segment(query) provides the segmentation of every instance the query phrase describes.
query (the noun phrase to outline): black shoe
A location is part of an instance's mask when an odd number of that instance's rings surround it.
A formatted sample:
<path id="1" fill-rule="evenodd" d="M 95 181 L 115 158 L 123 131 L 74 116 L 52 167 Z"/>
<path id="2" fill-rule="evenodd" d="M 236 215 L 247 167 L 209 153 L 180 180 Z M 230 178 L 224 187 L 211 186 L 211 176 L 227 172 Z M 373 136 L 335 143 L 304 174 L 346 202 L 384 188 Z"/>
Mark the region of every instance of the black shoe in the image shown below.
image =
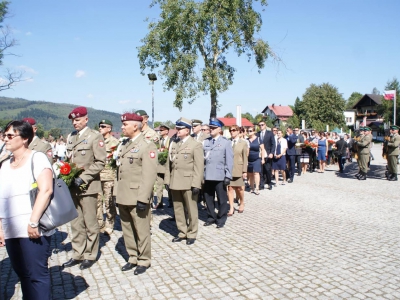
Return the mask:
<path id="1" fill-rule="evenodd" d="M 260 190 L 264 190 L 264 186 L 260 186 L 259 189 Z"/>
<path id="2" fill-rule="evenodd" d="M 269 184 L 268 187 L 269 190 L 272 190 L 272 184 Z"/>
<path id="3" fill-rule="evenodd" d="M 149 267 L 141 266 L 137 266 L 134 272 L 134 275 L 139 275 L 145 273 L 146 271 Z"/>
<path id="4" fill-rule="evenodd" d="M 294 180 L 290 178 L 286 181 L 289 183 L 292 183 L 293 181 Z"/>
<path id="5" fill-rule="evenodd" d="M 301 176 L 301 173 L 298 173 L 298 176 Z"/>
<path id="6" fill-rule="evenodd" d="M 173 243 L 177 242 L 181 242 L 181 241 L 186 239 L 187 238 L 182 238 L 178 236 L 176 238 L 175 236 L 172 240 L 172 242 L 175 242 Z"/>
<path id="7" fill-rule="evenodd" d="M 387 179 L 390 181 L 397 181 L 398 180 L 397 175 L 394 175 L 389 178 Z"/>
<path id="8" fill-rule="evenodd" d="M 357 178 L 359 178 L 361 175 L 361 173 L 358 173 L 354 176 Z"/>
<path id="9" fill-rule="evenodd" d="M 219 229 L 224 227 L 224 224 L 219 224 L 221 225 L 217 225 L 216 229 L 217 227 Z"/>
<path id="10" fill-rule="evenodd" d="M 204 223 L 204 226 L 209 226 L 215 223 L 215 221 L 208 221 Z"/>
<path id="11" fill-rule="evenodd" d="M 359 180 L 366 180 L 367 179 L 366 175 L 363 174 L 359 176 L 358 179 Z"/>
<path id="12" fill-rule="evenodd" d="M 187 245 L 191 245 L 194 244 L 196 239 L 192 238 L 188 238 L 186 242 Z"/>
<path id="13" fill-rule="evenodd" d="M 64 268 L 67 268 L 72 267 L 81 263 L 83 261 L 81 260 L 76 260 L 72 258 L 61 266 Z"/>
<path id="14" fill-rule="evenodd" d="M 176 221 L 175 216 L 173 216 L 167 219 L 169 221 Z"/>
<path id="15" fill-rule="evenodd" d="M 85 261 L 84 259 L 80 266 L 81 271 L 82 270 L 90 268 L 96 261 L 94 260 L 89 260 L 85 259 Z"/>
<path id="16" fill-rule="evenodd" d="M 137 266 L 137 264 L 133 264 L 128 262 L 128 263 L 124 265 L 121 269 L 121 271 L 126 272 L 124 271 L 128 271 L 132 269 Z"/>

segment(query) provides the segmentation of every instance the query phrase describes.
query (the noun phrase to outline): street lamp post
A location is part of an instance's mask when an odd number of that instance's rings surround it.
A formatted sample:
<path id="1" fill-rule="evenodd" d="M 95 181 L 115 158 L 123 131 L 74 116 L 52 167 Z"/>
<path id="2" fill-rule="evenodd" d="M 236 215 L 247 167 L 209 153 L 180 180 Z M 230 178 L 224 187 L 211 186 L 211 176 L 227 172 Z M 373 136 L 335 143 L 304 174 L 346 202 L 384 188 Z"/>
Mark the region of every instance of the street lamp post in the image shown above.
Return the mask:
<path id="1" fill-rule="evenodd" d="M 158 80 L 157 79 L 157 78 L 156 74 L 152 73 L 147 75 L 149 76 L 148 77 L 152 84 L 152 126 L 154 130 L 154 81 Z"/>

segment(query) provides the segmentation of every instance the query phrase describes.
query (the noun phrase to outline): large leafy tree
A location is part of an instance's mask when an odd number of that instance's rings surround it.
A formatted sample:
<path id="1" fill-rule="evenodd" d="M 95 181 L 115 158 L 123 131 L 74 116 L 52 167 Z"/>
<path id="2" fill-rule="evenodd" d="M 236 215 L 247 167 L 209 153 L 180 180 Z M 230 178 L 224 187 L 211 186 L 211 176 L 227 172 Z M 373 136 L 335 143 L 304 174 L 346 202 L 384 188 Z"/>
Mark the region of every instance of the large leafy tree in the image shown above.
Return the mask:
<path id="1" fill-rule="evenodd" d="M 392 80 L 389 80 L 385 86 L 384 90 L 396 90 L 396 121 L 398 125 L 400 122 L 400 86 L 399 82 L 395 76 Z M 394 105 L 393 101 L 384 100 L 382 96 L 382 103 L 378 108 L 378 113 L 384 117 L 385 123 L 389 121 L 392 125 L 393 123 L 393 118 L 394 114 L 393 113 Z"/>
<path id="2" fill-rule="evenodd" d="M 347 100 L 345 109 L 352 109 L 355 104 L 363 97 L 363 94 L 362 94 L 358 92 L 353 92 Z"/>
<path id="3" fill-rule="evenodd" d="M 166 90 L 173 90 L 175 94 L 174 106 L 181 110 L 183 105 L 183 99 L 187 99 L 190 105 L 201 93 L 210 95 L 211 105 L 210 117 L 216 117 L 218 102 L 218 95 L 226 90 L 233 83 L 235 68 L 228 63 L 226 55 L 228 51 L 235 52 L 238 56 L 245 54 L 249 61 L 254 59 L 259 70 L 264 68 L 266 59 L 271 56 L 279 60 L 271 50 L 267 42 L 254 36 L 260 31 L 262 23 L 261 14 L 253 9 L 254 2 L 260 2 L 263 6 L 267 4 L 265 0 L 206 0 L 202 1 L 194 0 L 153 0 L 152 5 L 160 5 L 161 15 L 157 21 L 149 23 L 149 32 L 142 41 L 143 45 L 138 48 L 138 54 L 141 71 L 144 76 L 145 69 L 150 71 L 157 70 L 160 76 L 165 79 L 164 86 Z"/>
<path id="4" fill-rule="evenodd" d="M 311 84 L 304 94 L 300 105 L 301 109 L 301 114 L 300 119 L 304 119 L 306 122 L 306 126 L 318 129 L 323 129 L 325 125 L 329 125 L 330 128 L 341 127 L 345 126 L 343 110 L 345 109 L 345 101 L 336 87 L 328 83 L 324 83 L 320 85 Z"/>

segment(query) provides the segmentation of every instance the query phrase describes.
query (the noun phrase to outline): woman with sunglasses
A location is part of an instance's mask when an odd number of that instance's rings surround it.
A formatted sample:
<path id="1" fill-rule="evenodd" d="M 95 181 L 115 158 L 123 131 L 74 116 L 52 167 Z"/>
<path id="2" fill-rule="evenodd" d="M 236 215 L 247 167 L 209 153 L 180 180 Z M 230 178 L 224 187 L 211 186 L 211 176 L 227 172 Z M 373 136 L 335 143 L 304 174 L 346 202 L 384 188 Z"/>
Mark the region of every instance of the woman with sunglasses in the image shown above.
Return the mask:
<path id="1" fill-rule="evenodd" d="M 12 267 L 20 279 L 23 298 L 36 300 L 50 299 L 50 289 L 51 285 L 48 267 L 48 259 L 50 255 L 50 237 L 55 231 L 43 232 L 39 227 L 39 221 L 49 203 L 50 197 L 53 191 L 53 175 L 49 161 L 44 153 L 33 151 L 27 148 L 34 136 L 33 128 L 28 122 L 20 121 L 12 121 L 6 125 L 5 138 L 6 147 L 12 154 L 11 158 L 3 162 L 0 171 L 0 180 L 1 184 L 0 195 L 0 247 L 6 246 Z M 35 178 L 39 192 L 38 192 L 35 203 L 32 209 L 29 193 Z M 33 173 L 31 166 L 33 162 Z"/>
<path id="2" fill-rule="evenodd" d="M 250 192 L 259 195 L 260 174 L 262 165 L 265 162 L 264 157 L 264 146 L 260 139 L 256 134 L 254 126 L 248 128 L 248 132 L 249 136 L 248 140 L 250 145 L 249 149 L 248 162 L 248 169 L 247 169 L 249 180 L 250 188 Z"/>
<path id="3" fill-rule="evenodd" d="M 228 187 L 228 198 L 230 206 L 229 213 L 226 215 L 231 216 L 234 214 L 234 191 L 239 199 L 240 203 L 238 211 L 239 213 L 243 213 L 244 209 L 244 181 L 247 177 L 248 153 L 248 147 L 246 141 L 245 141 L 239 137 L 240 130 L 239 126 L 235 125 L 230 127 L 230 131 L 231 137 L 234 156 L 233 163 L 232 181 Z"/>

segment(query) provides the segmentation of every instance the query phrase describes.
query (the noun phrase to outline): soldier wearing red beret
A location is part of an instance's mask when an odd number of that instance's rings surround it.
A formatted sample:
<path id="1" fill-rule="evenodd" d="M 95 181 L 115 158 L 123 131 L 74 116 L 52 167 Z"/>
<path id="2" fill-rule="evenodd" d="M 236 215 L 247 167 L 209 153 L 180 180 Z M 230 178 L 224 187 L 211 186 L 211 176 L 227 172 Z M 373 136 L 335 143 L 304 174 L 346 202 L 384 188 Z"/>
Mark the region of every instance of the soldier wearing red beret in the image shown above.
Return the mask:
<path id="1" fill-rule="evenodd" d="M 63 264 L 63 267 L 70 267 L 79 264 L 81 270 L 91 267 L 95 262 L 99 249 L 99 225 L 97 221 L 97 196 L 101 191 L 100 172 L 104 169 L 106 158 L 106 150 L 103 137 L 100 133 L 87 127 L 88 119 L 86 107 L 76 107 L 68 116 L 72 121 L 75 131 L 68 135 L 67 142 L 67 160 L 72 163 L 76 164 L 78 168 L 83 168 L 84 170 L 74 181 L 70 191 L 79 215 L 75 220 L 71 221 L 72 237 L 71 241 L 73 250 L 72 258 L 67 262 Z"/>
<path id="2" fill-rule="evenodd" d="M 30 143 L 28 148 L 32 150 L 45 153 L 51 164 L 53 164 L 53 153 L 52 148 L 50 144 L 41 140 L 36 134 L 37 130 L 36 120 L 32 118 L 24 118 L 23 121 L 28 122 L 32 127 L 35 135 L 31 143 Z"/>
<path id="3" fill-rule="evenodd" d="M 142 132 L 142 117 L 133 113 L 126 113 L 121 116 L 123 134 L 126 138 L 117 151 L 118 155 L 117 185 L 116 194 L 120 217 L 126 249 L 129 255 L 128 262 L 122 267 L 122 271 L 127 271 L 136 267 L 134 273 L 136 275 L 142 274 L 150 267 L 151 263 L 150 204 L 152 200 L 152 193 L 154 184 L 156 179 L 157 165 L 157 149 L 154 143 L 148 139 L 145 139 Z"/>

